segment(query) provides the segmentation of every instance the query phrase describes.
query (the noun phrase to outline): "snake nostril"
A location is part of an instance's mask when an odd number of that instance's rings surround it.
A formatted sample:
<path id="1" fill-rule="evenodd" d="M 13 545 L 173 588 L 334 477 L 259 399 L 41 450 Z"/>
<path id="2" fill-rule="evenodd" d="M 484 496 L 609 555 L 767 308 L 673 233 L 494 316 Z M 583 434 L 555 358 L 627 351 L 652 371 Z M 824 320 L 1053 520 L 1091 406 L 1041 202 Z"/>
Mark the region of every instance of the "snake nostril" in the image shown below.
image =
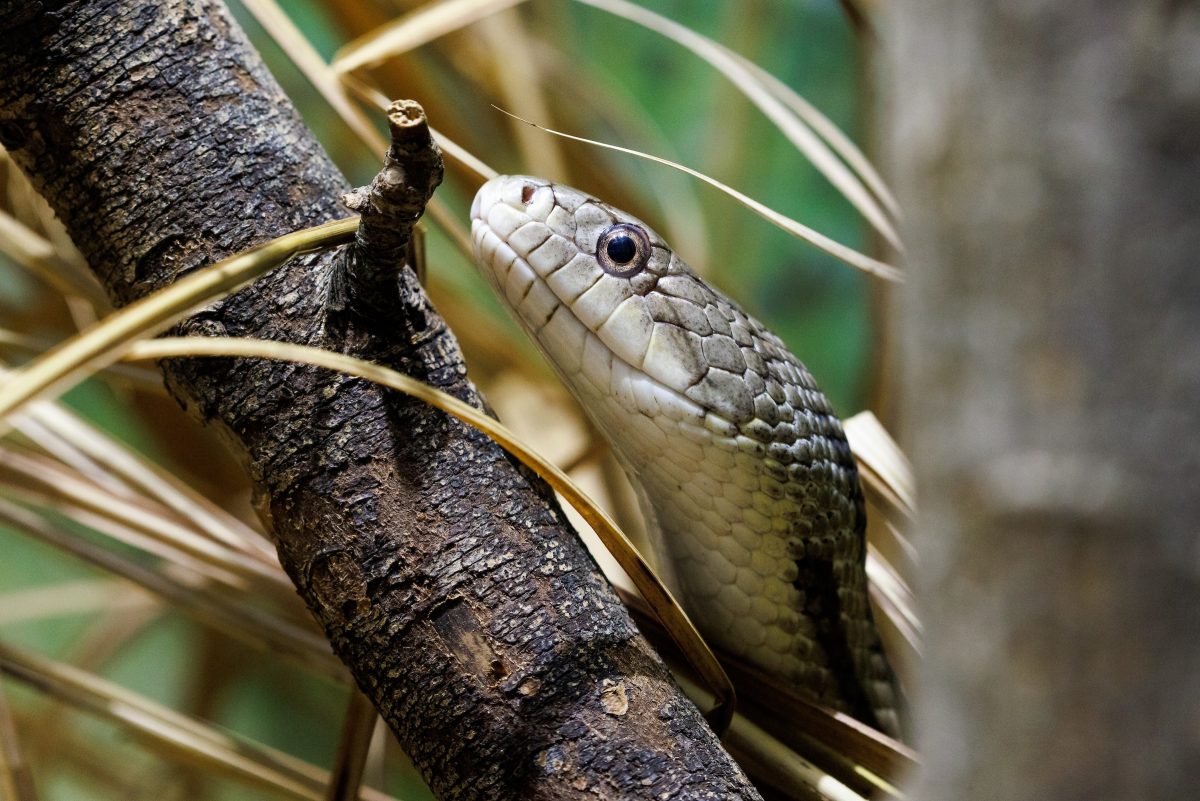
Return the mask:
<path id="1" fill-rule="evenodd" d="M 532 200 L 535 190 L 535 186 L 531 184 L 525 184 L 522 189 L 521 196 L 521 200 L 523 204 L 528 205 Z"/>

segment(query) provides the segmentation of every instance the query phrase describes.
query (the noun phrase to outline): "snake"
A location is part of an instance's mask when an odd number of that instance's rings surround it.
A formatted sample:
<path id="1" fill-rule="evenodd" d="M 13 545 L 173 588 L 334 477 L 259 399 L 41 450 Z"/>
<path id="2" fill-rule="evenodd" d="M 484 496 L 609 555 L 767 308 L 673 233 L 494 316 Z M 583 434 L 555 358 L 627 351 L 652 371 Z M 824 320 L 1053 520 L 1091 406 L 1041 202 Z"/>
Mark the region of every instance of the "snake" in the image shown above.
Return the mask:
<path id="1" fill-rule="evenodd" d="M 866 571 L 865 502 L 853 456 L 839 420 L 807 369 L 779 338 L 697 274 L 647 224 L 577 189 L 528 176 L 497 176 L 479 188 L 470 210 L 474 255 L 481 272 L 595 424 L 636 489 L 656 569 L 707 641 L 790 686 L 800 695 L 897 737 L 901 729 L 901 690 L 883 649 L 869 603 Z"/>

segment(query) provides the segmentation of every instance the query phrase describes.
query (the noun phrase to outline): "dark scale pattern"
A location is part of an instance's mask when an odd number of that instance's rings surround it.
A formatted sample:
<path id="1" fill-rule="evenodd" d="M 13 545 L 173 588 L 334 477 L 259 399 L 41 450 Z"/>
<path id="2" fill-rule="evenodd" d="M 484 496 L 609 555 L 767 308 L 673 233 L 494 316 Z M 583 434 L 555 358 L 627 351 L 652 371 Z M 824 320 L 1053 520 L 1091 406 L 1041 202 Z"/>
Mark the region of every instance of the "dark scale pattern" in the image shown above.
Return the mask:
<path id="1" fill-rule="evenodd" d="M 796 565 L 793 599 L 812 626 L 803 661 L 820 665 L 817 670 L 757 654 L 758 648 L 735 645 L 732 649 L 765 666 L 789 674 L 822 701 L 876 725 L 892 729 L 896 701 L 893 678 L 883 659 L 868 600 L 865 570 L 865 511 L 856 465 L 838 419 L 810 373 L 777 336 L 699 278 L 686 264 L 672 254 L 666 273 L 645 296 L 655 301 L 651 315 L 655 322 L 673 325 L 699 337 L 704 362 L 709 365 L 702 378 L 685 391 L 686 397 L 737 426 L 737 434 L 753 443 L 728 443 L 758 458 L 759 491 L 778 501 L 781 493 L 793 509 L 781 511 L 788 520 L 787 548 Z M 738 635 L 720 632 L 719 640 L 737 643 Z"/>

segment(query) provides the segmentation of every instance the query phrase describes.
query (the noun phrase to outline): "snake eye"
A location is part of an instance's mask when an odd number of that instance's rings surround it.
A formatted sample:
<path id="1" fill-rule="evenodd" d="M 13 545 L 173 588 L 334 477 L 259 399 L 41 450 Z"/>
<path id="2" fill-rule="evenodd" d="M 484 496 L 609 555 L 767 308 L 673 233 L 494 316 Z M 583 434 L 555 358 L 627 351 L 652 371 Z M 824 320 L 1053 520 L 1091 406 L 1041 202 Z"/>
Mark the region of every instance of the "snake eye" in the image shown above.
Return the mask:
<path id="1" fill-rule="evenodd" d="M 603 232 L 597 241 L 596 258 L 604 271 L 616 277 L 629 278 L 641 272 L 645 267 L 651 255 L 651 248 L 648 236 L 640 227 L 625 222 L 610 227 Z"/>

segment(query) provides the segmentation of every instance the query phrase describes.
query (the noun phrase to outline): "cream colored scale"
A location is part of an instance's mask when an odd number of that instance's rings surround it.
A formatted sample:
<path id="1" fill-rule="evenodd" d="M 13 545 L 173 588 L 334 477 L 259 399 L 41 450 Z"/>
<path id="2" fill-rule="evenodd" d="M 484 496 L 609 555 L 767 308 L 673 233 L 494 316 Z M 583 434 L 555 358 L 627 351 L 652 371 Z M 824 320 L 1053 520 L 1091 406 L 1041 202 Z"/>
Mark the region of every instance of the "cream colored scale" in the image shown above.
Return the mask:
<path id="1" fill-rule="evenodd" d="M 472 208 L 472 234 L 479 266 L 609 441 L 639 492 L 660 573 L 708 640 L 793 684 L 812 698 L 896 734 L 898 693 L 871 617 L 865 571 L 865 514 L 855 466 L 839 422 L 808 372 L 777 337 L 702 280 L 645 224 L 579 191 L 534 178 L 503 176 L 490 181 L 479 190 Z"/>

